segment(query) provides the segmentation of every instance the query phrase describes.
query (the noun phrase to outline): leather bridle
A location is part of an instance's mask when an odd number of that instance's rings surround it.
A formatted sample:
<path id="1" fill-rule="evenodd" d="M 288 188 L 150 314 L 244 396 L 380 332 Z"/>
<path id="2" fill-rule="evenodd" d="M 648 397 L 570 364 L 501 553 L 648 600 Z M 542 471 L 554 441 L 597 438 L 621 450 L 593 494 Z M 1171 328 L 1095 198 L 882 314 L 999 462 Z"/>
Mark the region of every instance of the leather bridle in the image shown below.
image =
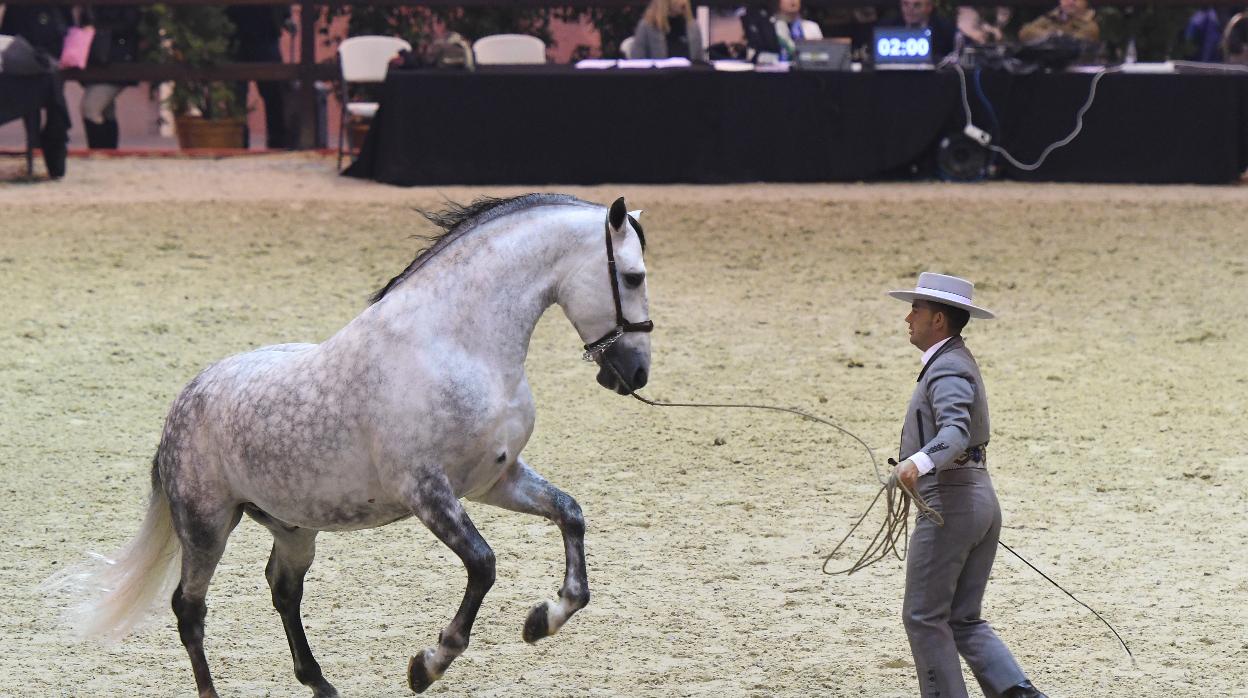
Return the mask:
<path id="1" fill-rule="evenodd" d="M 653 331 L 654 326 L 652 321 L 630 322 L 625 318 L 622 309 L 620 292 L 610 224 L 610 213 L 604 223 L 608 272 L 614 302 L 616 326 L 601 338 L 584 346 L 584 353 L 582 358 L 586 361 L 593 361 L 600 356 L 626 333 L 631 332 L 649 333 Z M 630 214 L 626 219 L 633 223 L 633 218 Z"/>

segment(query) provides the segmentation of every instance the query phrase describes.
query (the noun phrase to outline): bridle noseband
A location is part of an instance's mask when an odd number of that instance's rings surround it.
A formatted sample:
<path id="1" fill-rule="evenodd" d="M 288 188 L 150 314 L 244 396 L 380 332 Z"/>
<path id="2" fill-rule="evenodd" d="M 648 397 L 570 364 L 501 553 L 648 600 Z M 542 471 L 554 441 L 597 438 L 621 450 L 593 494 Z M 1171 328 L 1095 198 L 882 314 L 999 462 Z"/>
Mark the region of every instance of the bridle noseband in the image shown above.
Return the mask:
<path id="1" fill-rule="evenodd" d="M 616 326 L 601 338 L 584 346 L 583 360 L 591 362 L 600 356 L 626 333 L 631 332 L 649 333 L 653 331 L 654 326 L 652 321 L 630 322 L 625 319 L 622 309 L 610 223 L 610 213 L 604 223 L 609 278 L 613 297 L 616 317 Z M 626 220 L 633 221 L 632 216 L 626 216 Z"/>

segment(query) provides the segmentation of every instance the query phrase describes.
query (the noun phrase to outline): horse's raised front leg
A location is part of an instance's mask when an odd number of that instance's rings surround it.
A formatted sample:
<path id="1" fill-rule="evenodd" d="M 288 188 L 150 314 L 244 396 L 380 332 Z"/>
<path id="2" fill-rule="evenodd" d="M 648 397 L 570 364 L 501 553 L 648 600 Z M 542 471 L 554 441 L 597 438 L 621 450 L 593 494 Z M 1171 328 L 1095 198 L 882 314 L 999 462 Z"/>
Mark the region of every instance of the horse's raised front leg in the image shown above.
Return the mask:
<path id="1" fill-rule="evenodd" d="M 314 698 L 337 698 L 338 692 L 323 676 L 321 668 L 312 654 L 301 618 L 300 610 L 305 576 L 314 559 L 316 531 L 282 525 L 258 510 L 249 508 L 246 512 L 271 531 L 274 537 L 274 545 L 264 573 L 271 589 L 273 605 L 280 615 L 293 659 L 296 678 L 304 685 L 312 689 Z"/>
<path id="2" fill-rule="evenodd" d="M 558 525 L 563 535 L 566 558 L 564 583 L 558 594 L 558 601 L 545 601 L 533 607 L 526 620 L 523 635 L 525 641 L 532 643 L 556 633 L 573 614 L 588 604 L 590 596 L 588 585 L 583 543 L 585 530 L 584 520 L 580 507 L 574 499 L 545 480 L 523 461 L 518 460 L 493 487 L 477 500 L 513 511 L 542 516 Z"/>
<path id="3" fill-rule="evenodd" d="M 442 676 L 453 660 L 465 651 L 469 643 L 472 627 L 484 597 L 495 581 L 495 555 L 477 530 L 440 469 L 431 469 L 416 475 L 406 496 L 415 515 L 446 545 L 461 559 L 467 571 L 468 579 L 464 596 L 456 615 L 440 634 L 438 645 L 411 658 L 408 669 L 409 686 L 415 693 L 421 693 Z"/>

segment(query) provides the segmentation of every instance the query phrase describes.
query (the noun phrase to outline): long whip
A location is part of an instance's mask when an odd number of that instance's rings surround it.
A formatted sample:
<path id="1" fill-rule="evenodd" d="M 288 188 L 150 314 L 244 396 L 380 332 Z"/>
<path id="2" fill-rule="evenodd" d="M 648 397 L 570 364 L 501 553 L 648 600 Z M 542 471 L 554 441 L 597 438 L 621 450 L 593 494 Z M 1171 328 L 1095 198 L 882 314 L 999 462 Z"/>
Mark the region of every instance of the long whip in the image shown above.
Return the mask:
<path id="1" fill-rule="evenodd" d="M 881 487 L 864 513 L 857 519 L 843 538 L 825 558 L 821 569 L 826 575 L 852 574 L 892 554 L 899 560 L 904 560 L 907 552 L 909 505 L 913 502 L 919 516 L 929 516 L 936 525 L 943 525 L 943 517 L 929 506 L 918 493 L 907 487 L 891 473 L 887 479 L 883 476 L 874 453 L 862 438 L 837 424 L 799 409 L 771 405 L 740 403 L 679 403 L 655 401 L 642 396 L 621 375 L 614 365 L 605 360 L 601 363 L 609 368 L 620 383 L 628 389 L 628 395 L 647 405 L 658 407 L 749 409 L 766 410 L 787 413 L 829 426 L 859 443 L 867 451 Z M 887 505 L 885 519 L 865 551 L 849 568 L 828 572 L 829 563 L 864 521 L 882 497 Z M 1005 543 L 998 539 L 998 544 L 1077 603 L 1087 609 L 1111 631 L 1128 655 L 1133 667 L 1137 665 L 1135 658 L 1126 642 L 1113 626 L 1093 608 L 1080 600 Z M 894 466 L 897 462 L 890 457 L 887 461 Z"/>

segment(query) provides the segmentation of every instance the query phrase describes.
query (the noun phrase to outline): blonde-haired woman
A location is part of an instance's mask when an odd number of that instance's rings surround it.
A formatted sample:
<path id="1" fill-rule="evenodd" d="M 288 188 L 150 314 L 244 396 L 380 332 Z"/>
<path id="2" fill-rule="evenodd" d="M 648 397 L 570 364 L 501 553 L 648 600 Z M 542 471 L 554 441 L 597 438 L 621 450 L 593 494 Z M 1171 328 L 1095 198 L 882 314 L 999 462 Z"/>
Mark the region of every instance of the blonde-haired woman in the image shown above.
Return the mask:
<path id="1" fill-rule="evenodd" d="M 629 53 L 629 58 L 649 58 L 654 59 L 684 57 L 696 61 L 706 58 L 699 29 L 693 17 L 689 0 L 651 0 L 633 35 L 634 40 Z"/>

